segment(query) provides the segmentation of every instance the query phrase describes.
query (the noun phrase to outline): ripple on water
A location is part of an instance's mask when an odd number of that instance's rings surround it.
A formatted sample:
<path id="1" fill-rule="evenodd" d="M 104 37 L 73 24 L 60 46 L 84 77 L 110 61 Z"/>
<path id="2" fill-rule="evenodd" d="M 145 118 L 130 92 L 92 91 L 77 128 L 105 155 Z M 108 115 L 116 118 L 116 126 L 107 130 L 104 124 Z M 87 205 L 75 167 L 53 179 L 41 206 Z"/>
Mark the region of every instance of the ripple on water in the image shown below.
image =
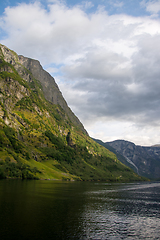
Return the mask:
<path id="1" fill-rule="evenodd" d="M 83 229 L 85 237 L 82 239 L 159 239 L 160 233 L 160 213 L 159 209 L 160 205 L 160 184 L 154 183 L 153 185 L 149 184 L 130 186 L 128 185 L 124 187 L 116 188 L 111 185 L 112 189 L 105 189 L 97 191 L 88 192 L 89 198 L 92 199 L 92 205 L 86 205 L 85 211 L 83 213 Z"/>

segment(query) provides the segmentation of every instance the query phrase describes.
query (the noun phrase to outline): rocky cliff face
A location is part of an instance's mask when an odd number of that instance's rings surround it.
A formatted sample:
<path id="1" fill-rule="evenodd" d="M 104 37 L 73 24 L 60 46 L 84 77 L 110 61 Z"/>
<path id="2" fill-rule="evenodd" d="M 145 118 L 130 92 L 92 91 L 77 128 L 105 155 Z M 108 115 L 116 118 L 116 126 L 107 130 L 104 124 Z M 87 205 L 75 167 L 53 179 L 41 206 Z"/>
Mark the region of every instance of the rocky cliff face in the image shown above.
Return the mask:
<path id="1" fill-rule="evenodd" d="M 118 140 L 111 142 L 107 142 L 107 144 L 114 148 L 116 151 L 118 153 L 125 157 L 127 161 L 131 163 L 140 175 L 153 179 L 160 179 L 160 147 L 148 147 L 138 146 L 131 142 L 126 141 L 122 140 Z"/>
<path id="2" fill-rule="evenodd" d="M 86 130 L 84 128 L 82 124 L 79 120 L 74 114 L 68 106 L 61 93 L 53 77 L 47 72 L 43 69 L 39 62 L 39 61 L 33 59 L 27 58 L 23 56 L 19 56 L 14 52 L 9 49 L 5 46 L 0 44 L 0 49 L 1 49 L 0 53 L 3 57 L 5 61 L 12 65 L 17 71 L 21 78 L 28 82 L 32 82 L 33 78 L 39 81 L 42 86 L 42 88 L 44 95 L 46 99 L 54 104 L 58 105 L 62 106 L 61 107 L 65 112 L 73 124 L 79 128 L 85 133 L 88 134 Z M 1 71 L 5 71 L 12 72 L 14 71 L 9 67 L 6 69 L 1 69 Z M 20 95 L 21 95 L 21 91 L 18 91 Z"/>

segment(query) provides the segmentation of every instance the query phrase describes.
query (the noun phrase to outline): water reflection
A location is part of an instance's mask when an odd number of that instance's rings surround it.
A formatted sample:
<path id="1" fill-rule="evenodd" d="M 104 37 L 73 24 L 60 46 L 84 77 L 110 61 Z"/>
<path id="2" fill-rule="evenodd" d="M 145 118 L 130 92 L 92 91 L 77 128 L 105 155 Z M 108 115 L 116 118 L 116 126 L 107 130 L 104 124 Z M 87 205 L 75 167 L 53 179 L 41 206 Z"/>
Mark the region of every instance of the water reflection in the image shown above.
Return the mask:
<path id="1" fill-rule="evenodd" d="M 19 181 L 15 180 L 7 181 L 0 181 L 0 235 L 2 240 L 11 239 L 47 239 L 150 239 L 158 239 L 160 234 L 160 214 L 159 210 L 160 204 L 160 183 L 130 184 L 116 184 L 94 183 L 75 183 L 44 181 Z"/>

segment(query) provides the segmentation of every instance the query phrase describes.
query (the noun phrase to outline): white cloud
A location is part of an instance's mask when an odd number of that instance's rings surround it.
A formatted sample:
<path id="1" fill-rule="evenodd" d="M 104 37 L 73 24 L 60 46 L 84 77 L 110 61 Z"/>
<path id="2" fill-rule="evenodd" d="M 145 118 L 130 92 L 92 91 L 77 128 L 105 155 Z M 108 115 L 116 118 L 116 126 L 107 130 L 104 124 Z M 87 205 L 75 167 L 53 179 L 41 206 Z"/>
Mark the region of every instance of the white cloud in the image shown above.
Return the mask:
<path id="1" fill-rule="evenodd" d="M 82 2 L 82 3 L 86 9 L 88 9 L 94 7 L 94 4 L 90 1 L 91 2 L 86 1 Z"/>
<path id="2" fill-rule="evenodd" d="M 152 13 L 153 14 L 158 14 L 160 11 L 160 1 L 158 0 L 151 0 L 149 1 L 143 0 L 141 3 L 142 6 L 146 8 L 146 11 Z M 156 16 L 158 15 L 154 15 Z"/>
<path id="3" fill-rule="evenodd" d="M 118 8 L 122 8 L 124 4 L 125 3 L 117 1 L 113 3 L 113 6 Z"/>
<path id="4" fill-rule="evenodd" d="M 90 136 L 97 139 L 101 139 L 102 141 L 107 142 L 117 140 L 125 140 L 133 142 L 137 145 L 142 145 L 143 142 L 143 146 L 151 146 L 157 143 L 159 143 L 159 133 L 160 129 L 158 126 L 156 133 L 154 127 L 138 127 L 133 124 L 134 123 L 128 122 L 122 122 L 114 120 L 113 120 L 105 122 L 103 121 L 98 121 L 93 125 L 87 125 Z M 107 131 L 107 136 L 106 134 Z"/>
<path id="5" fill-rule="evenodd" d="M 43 61 L 53 61 L 59 63 L 63 62 L 68 56 L 75 53 L 77 48 L 81 48 L 85 43 L 86 39 L 91 39 L 92 34 L 96 31 L 91 23 L 89 19 L 82 10 L 75 6 L 74 9 L 68 9 L 65 5 L 61 4 L 53 4 L 49 5 L 49 13 L 39 3 L 35 2 L 37 3 L 26 5 L 28 4 L 22 4 L 17 7 L 13 8 L 8 7 L 5 11 L 4 27 L 8 32 L 9 37 L 4 42 L 9 46 L 13 46 L 15 50 L 21 51 L 25 54 L 31 54 L 31 57 L 37 56 L 40 59 L 43 54 Z"/>
<path id="6" fill-rule="evenodd" d="M 124 138 L 136 142 L 142 141 L 142 144 L 157 143 L 158 139 L 157 131 L 159 132 L 160 125 L 159 121 L 160 115 L 160 101 L 159 97 L 160 93 L 160 70 L 159 66 L 160 58 L 160 22 L 158 18 L 154 19 L 149 16 L 141 17 L 132 17 L 124 14 L 118 15 L 108 15 L 104 8 L 100 8 L 95 12 L 87 14 L 81 6 L 67 7 L 63 1 L 49 1 L 49 5 L 46 8 L 38 2 L 27 4 L 20 4 L 16 7 L 10 7 L 6 8 L 4 16 L 1 17 L 1 25 L 8 35 L 6 39 L 1 42 L 20 54 L 40 60 L 43 65 L 49 66 L 48 71 L 54 75 L 59 73 L 58 80 L 61 91 L 72 109 L 94 137 L 103 135 L 103 139 L 111 139 Z M 159 3 L 155 1 L 143 2 L 148 10 L 155 13 L 154 6 Z M 86 7 L 92 7 L 91 1 L 86 3 Z"/>

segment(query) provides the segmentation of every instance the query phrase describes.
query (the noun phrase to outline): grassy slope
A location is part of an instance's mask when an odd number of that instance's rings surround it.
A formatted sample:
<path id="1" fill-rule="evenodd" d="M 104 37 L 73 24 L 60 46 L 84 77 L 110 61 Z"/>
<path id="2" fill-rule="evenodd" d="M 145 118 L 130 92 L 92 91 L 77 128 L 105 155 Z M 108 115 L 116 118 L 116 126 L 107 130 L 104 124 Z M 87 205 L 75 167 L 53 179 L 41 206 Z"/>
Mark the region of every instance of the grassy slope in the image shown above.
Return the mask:
<path id="1" fill-rule="evenodd" d="M 10 69 L 10 72 L 3 70 L 0 74 L 1 91 L 0 106 L 1 115 L 0 122 L 0 178 L 8 177 L 45 179 L 88 180 L 121 181 L 143 180 L 133 172 L 133 171 L 118 161 L 115 155 L 103 147 L 96 143 L 89 137 L 83 133 L 75 126 L 71 122 L 61 107 L 57 105 L 54 105 L 45 100 L 41 87 L 38 81 L 34 79 L 29 84 L 20 77 L 11 64 L 1 61 L 0 68 Z M 20 99 L 15 96 L 19 92 L 23 95 Z M 9 122 L 6 126 L 5 118 Z"/>

